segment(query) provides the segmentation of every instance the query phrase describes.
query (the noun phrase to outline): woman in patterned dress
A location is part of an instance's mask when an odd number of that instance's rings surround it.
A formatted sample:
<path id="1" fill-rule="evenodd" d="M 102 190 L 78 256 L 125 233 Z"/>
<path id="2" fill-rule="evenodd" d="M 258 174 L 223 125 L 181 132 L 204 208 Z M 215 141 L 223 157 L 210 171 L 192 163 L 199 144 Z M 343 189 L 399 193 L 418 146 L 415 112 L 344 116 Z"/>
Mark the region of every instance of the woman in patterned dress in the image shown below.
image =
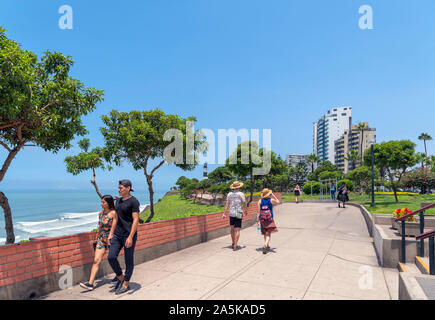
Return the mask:
<path id="1" fill-rule="evenodd" d="M 101 206 L 103 210 L 99 212 L 99 229 L 97 234 L 97 238 L 94 244 L 95 250 L 95 255 L 93 265 L 91 271 L 90 277 L 88 282 L 84 283 L 79 283 L 82 287 L 90 291 L 94 289 L 94 281 L 103 257 L 110 244 L 110 240 L 113 236 L 113 232 L 112 228 L 114 221 L 116 221 L 117 217 L 113 198 L 109 195 L 104 195 L 101 200 Z"/>
<path id="2" fill-rule="evenodd" d="M 269 245 L 271 238 L 271 234 L 278 231 L 277 227 L 274 221 L 273 208 L 274 205 L 279 205 L 280 202 L 273 193 L 272 190 L 266 188 L 262 190 L 261 197 L 257 204 L 258 205 L 257 226 L 260 222 L 261 233 L 264 237 L 265 242 L 263 248 L 263 254 L 266 254 L 270 249 Z"/>

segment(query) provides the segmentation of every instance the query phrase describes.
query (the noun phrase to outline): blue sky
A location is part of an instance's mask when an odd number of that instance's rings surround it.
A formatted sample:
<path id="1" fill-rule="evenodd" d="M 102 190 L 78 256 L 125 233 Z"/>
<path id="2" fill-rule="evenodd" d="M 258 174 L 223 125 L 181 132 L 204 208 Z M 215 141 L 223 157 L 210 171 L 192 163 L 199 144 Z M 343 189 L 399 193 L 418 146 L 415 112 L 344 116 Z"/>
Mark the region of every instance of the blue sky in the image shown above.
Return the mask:
<path id="1" fill-rule="evenodd" d="M 409 138 L 418 143 L 417 151 L 423 151 L 423 145 L 416 139 L 422 131 L 434 136 L 435 66 L 433 55 L 435 51 L 435 2 L 431 0 L 408 1 L 392 0 L 275 1 L 239 0 L 103 1 L 64 0 L 60 1 L 2 0 L 0 4 L 0 24 L 7 29 L 9 37 L 22 43 L 23 47 L 40 54 L 47 49 L 59 51 L 72 56 L 75 62 L 72 74 L 87 85 L 105 90 L 105 99 L 92 114 L 84 118 L 93 145 L 100 145 L 103 140 L 99 131 L 101 115 L 115 109 L 123 111 L 148 109 L 158 107 L 166 112 L 184 116 L 195 115 L 198 120 L 196 128 L 224 129 L 229 128 L 272 128 L 272 149 L 283 156 L 287 153 L 310 153 L 312 149 L 312 123 L 333 106 L 352 105 L 354 122 L 367 121 L 377 129 L 378 141 Z M 65 172 L 64 156 L 78 153 L 77 147 L 54 154 L 35 148 L 22 150 L 9 168 L 0 190 L 24 188 L 90 189 L 90 173 L 73 176 Z M 146 183 L 142 172 L 135 172 L 129 164 L 108 173 L 97 172 L 97 180 L 102 188 L 110 188 L 121 178 L 129 177 L 137 189 L 146 189 Z M 159 190 L 167 190 L 184 171 L 166 165 L 156 173 L 154 185 Z M 371 4 L 374 14 L 374 30 L 361 30 L 358 25 L 360 5 Z M 73 8 L 73 30 L 60 30 L 58 8 L 65 3 Z M 184 175 L 201 177 L 202 167 Z M 433 154 L 435 142 L 429 142 L 429 152 Z M 2 149 L 0 156 L 1 162 L 6 156 Z"/>

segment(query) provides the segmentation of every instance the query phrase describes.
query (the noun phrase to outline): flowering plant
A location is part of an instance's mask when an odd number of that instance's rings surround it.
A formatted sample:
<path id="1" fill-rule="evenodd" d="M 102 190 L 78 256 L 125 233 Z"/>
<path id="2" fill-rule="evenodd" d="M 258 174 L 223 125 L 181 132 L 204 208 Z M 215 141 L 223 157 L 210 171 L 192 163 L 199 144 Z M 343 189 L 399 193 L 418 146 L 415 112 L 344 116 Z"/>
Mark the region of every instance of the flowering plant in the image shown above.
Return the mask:
<path id="1" fill-rule="evenodd" d="M 410 213 L 412 213 L 412 210 L 408 210 L 408 208 L 403 208 L 401 209 L 397 209 L 393 212 L 393 216 L 397 218 L 403 217 L 404 216 Z M 413 216 L 406 218 L 406 221 L 415 222 L 416 222 L 415 217 Z"/>

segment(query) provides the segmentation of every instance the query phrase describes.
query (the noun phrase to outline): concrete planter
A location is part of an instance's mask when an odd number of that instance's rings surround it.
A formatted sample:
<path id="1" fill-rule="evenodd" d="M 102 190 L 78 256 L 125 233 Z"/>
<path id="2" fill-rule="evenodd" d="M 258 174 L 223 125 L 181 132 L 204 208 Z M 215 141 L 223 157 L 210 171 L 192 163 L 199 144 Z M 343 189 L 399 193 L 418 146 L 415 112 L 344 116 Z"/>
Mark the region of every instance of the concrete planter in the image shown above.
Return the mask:
<path id="1" fill-rule="evenodd" d="M 414 237 L 420 234 L 420 226 L 418 222 L 410 222 L 406 221 L 405 224 L 405 236 L 412 236 Z M 401 222 L 398 222 L 397 227 L 397 229 L 400 235 L 402 235 L 402 229 Z"/>
<path id="2" fill-rule="evenodd" d="M 394 217 L 391 217 L 391 219 L 392 229 L 393 229 L 397 230 L 399 226 L 400 222 L 395 222 L 396 217 L 392 216 Z"/>

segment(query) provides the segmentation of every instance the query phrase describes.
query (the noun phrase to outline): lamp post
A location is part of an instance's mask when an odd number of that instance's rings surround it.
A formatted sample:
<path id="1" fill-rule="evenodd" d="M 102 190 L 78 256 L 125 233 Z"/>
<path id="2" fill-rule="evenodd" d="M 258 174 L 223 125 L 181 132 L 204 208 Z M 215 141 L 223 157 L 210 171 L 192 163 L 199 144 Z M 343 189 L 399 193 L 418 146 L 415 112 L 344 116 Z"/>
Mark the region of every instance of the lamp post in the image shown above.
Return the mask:
<path id="1" fill-rule="evenodd" d="M 371 143 L 371 176 L 372 180 L 371 197 L 372 195 L 371 207 L 375 206 L 374 186 L 374 147 L 375 141 L 372 140 Z"/>

